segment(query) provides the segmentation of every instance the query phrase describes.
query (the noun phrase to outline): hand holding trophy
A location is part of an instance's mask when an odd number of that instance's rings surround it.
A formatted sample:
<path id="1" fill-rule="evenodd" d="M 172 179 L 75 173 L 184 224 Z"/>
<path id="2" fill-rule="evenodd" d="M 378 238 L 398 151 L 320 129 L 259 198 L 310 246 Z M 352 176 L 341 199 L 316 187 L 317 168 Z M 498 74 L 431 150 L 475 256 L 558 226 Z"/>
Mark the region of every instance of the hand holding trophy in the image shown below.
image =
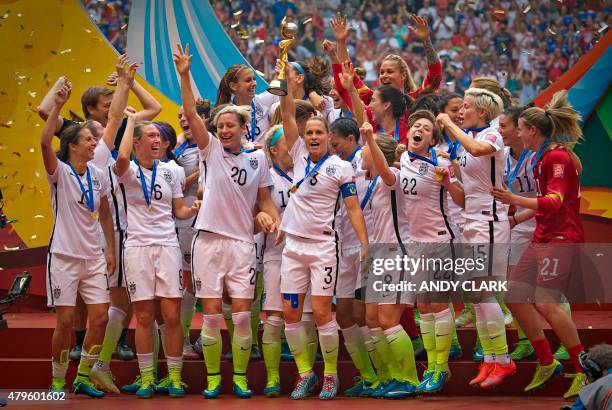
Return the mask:
<path id="1" fill-rule="evenodd" d="M 296 24 L 292 22 L 288 22 L 285 17 L 281 23 L 281 37 L 282 39 L 279 43 L 279 58 L 281 66 L 281 70 L 270 84 L 267 90 L 274 95 L 283 96 L 287 95 L 287 84 L 285 72 L 285 68 L 289 58 L 287 57 L 288 51 L 296 42 L 295 35 L 297 34 L 298 28 Z"/>

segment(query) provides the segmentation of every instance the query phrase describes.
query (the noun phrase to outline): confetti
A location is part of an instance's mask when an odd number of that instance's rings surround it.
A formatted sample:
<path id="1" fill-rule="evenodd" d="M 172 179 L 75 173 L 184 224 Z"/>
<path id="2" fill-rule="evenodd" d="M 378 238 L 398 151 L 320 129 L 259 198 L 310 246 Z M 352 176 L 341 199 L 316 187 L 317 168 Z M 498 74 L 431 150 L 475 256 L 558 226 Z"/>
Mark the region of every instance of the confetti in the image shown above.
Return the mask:
<path id="1" fill-rule="evenodd" d="M 85 68 L 84 71 L 86 73 L 90 73 L 92 71 L 91 68 Z"/>
<path id="2" fill-rule="evenodd" d="M 240 26 L 240 23 L 238 22 L 239 23 L 235 23 L 230 26 L 232 27 L 230 28 L 235 29 Z"/>
<path id="3" fill-rule="evenodd" d="M 40 179 L 41 177 L 41 176 L 40 172 L 36 171 L 34 172 L 36 173 L 34 173 L 36 177 Z"/>
<path id="4" fill-rule="evenodd" d="M 302 24 L 304 25 L 308 24 L 312 22 L 312 18 L 308 18 L 304 20 Z"/>
<path id="5" fill-rule="evenodd" d="M 9 121 L 0 124 L 0 127 L 8 128 L 12 128 L 11 127 L 13 123 L 13 120 L 9 120 Z"/>
<path id="6" fill-rule="evenodd" d="M 18 246 L 13 247 L 6 245 L 4 245 L 4 250 L 7 251 L 13 251 L 18 250 L 21 248 Z"/>
<path id="7" fill-rule="evenodd" d="M 30 153 L 34 153 L 35 151 L 35 149 L 34 148 L 30 148 L 29 151 Z"/>
<path id="8" fill-rule="evenodd" d="M 530 10 L 531 12 L 531 5 L 526 5 L 528 6 L 524 8 L 523 13 L 523 14 L 527 14 Z"/>
<path id="9" fill-rule="evenodd" d="M 19 171 L 15 171 L 11 176 L 13 178 L 14 178 L 18 175 Z"/>
<path id="10" fill-rule="evenodd" d="M 597 253 L 596 256 L 599 257 L 603 256 L 605 254 L 601 253 Z"/>
<path id="11" fill-rule="evenodd" d="M 120 29 L 122 31 L 126 30 L 128 28 L 128 24 L 127 23 L 123 25 L 122 25 Z"/>
<path id="12" fill-rule="evenodd" d="M 256 45 L 263 44 L 264 42 L 264 40 L 262 39 L 257 39 L 255 42 Z"/>
<path id="13" fill-rule="evenodd" d="M 21 185 L 19 192 L 20 196 L 22 194 L 24 187 L 24 185 Z"/>
<path id="14" fill-rule="evenodd" d="M 608 25 L 604 23 L 602 23 L 601 27 L 598 31 L 598 33 L 601 33 L 605 31 L 608 27 Z"/>
<path id="15" fill-rule="evenodd" d="M 455 83 L 453 81 L 450 81 L 446 82 L 446 85 L 452 85 Z"/>
<path id="16" fill-rule="evenodd" d="M 13 154 L 20 158 L 21 158 L 21 154 L 19 152 L 15 151 L 11 153 L 13 153 Z"/>
<path id="17" fill-rule="evenodd" d="M 54 50 L 49 51 L 52 53 L 50 54 L 57 55 L 57 52 Z"/>
<path id="18" fill-rule="evenodd" d="M 72 51 L 69 47 L 68 49 L 63 49 L 65 50 L 60 51 L 60 54 L 66 54 L 71 52 Z"/>
<path id="19" fill-rule="evenodd" d="M 86 28 L 84 28 L 84 31 L 89 34 L 93 32 L 89 29 L 87 28 Z"/>
<path id="20" fill-rule="evenodd" d="M 244 40 L 248 40 L 250 38 L 248 34 L 243 34 L 239 36 L 241 37 L 240 38 Z"/>
<path id="21" fill-rule="evenodd" d="M 7 19 L 10 15 L 10 10 L 7 10 L 3 16 L 2 14 L 2 19 Z"/>
<path id="22" fill-rule="evenodd" d="M 34 91 L 29 91 L 27 92 L 30 97 L 32 98 L 36 98 L 37 93 Z"/>
<path id="23" fill-rule="evenodd" d="M 239 10 L 233 13 L 233 15 L 237 17 L 238 16 L 242 15 L 243 14 L 243 10 Z"/>
<path id="24" fill-rule="evenodd" d="M 551 29 L 553 28 L 548 27 L 547 31 L 552 35 L 555 36 L 556 34 L 557 33 L 553 30 Z"/>
<path id="25" fill-rule="evenodd" d="M 594 328 L 590 325 L 589 324 L 588 329 L 592 329 Z"/>
<path id="26" fill-rule="evenodd" d="M 503 17 L 505 16 L 505 10 L 501 9 L 496 9 L 498 10 L 494 10 L 494 12 L 493 12 L 496 16 Z"/>
<path id="27" fill-rule="evenodd" d="M 45 218 L 44 215 L 38 214 L 33 217 L 36 219 L 43 219 Z"/>
<path id="28" fill-rule="evenodd" d="M 17 15 L 16 16 L 20 18 L 21 16 L 22 18 L 22 14 L 21 13 L 17 13 Z"/>
<path id="29" fill-rule="evenodd" d="M 30 238 L 30 240 L 33 240 L 37 238 L 37 235 L 32 235 Z"/>

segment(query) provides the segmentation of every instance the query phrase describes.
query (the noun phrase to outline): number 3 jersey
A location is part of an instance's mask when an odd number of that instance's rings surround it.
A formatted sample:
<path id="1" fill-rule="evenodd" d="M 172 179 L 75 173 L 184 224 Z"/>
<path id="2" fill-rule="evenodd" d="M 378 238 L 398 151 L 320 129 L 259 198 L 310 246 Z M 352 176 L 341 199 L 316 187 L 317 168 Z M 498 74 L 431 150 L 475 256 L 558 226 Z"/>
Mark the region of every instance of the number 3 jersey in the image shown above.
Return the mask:
<path id="1" fill-rule="evenodd" d="M 400 184 L 404 199 L 403 203 L 406 208 L 410 233 L 410 240 L 414 242 L 435 243 L 448 242 L 453 238 L 448 219 L 448 211 L 446 191 L 440 182 L 436 181 L 434 171 L 435 167 L 431 164 L 422 160 L 411 158 L 408 153 L 404 152 L 401 157 Z M 451 164 L 448 160 L 438 157 L 438 166 L 446 168 L 450 175 L 450 179 L 452 183 L 456 182 Z"/>
<path id="2" fill-rule="evenodd" d="M 201 206 L 195 224 L 195 229 L 208 231 L 249 243 L 254 243 L 253 227 L 254 223 L 253 212 L 259 188 L 268 187 L 273 185 L 265 153 L 261 150 L 236 154 L 225 151 L 220 141 L 216 138 L 210 136 L 209 143 L 200 153 L 200 158 L 205 171 L 202 183 L 205 187 Z"/>
<path id="3" fill-rule="evenodd" d="M 51 190 L 52 206 L 54 214 L 54 225 L 49 244 L 49 252 L 85 259 L 97 259 L 103 256 L 99 238 L 99 226 L 98 221 L 92 218 L 92 214 L 74 173 L 68 164 L 58 160 L 58 164 L 54 174 L 47 177 Z M 110 193 L 110 183 L 107 174 L 92 164 L 87 164 L 92 184 L 94 204 L 94 211 L 99 211 L 100 199 Z M 88 182 L 85 174 L 79 177 L 84 188 L 88 191 Z"/>
<path id="4" fill-rule="evenodd" d="M 153 171 L 140 166 L 145 179 L 147 192 L 151 192 L 151 208 L 146 204 L 138 165 L 133 160 L 123 175 L 118 177 L 119 182 L 124 184 L 127 202 L 127 218 L 128 222 L 127 233 L 124 246 L 138 246 L 159 245 L 178 246 L 178 240 L 176 234 L 172 208 L 172 198 L 182 198 L 183 194 L 180 181 L 176 171 L 168 164 L 160 162 L 157 163 L 156 175 L 153 188 L 151 185 Z"/>

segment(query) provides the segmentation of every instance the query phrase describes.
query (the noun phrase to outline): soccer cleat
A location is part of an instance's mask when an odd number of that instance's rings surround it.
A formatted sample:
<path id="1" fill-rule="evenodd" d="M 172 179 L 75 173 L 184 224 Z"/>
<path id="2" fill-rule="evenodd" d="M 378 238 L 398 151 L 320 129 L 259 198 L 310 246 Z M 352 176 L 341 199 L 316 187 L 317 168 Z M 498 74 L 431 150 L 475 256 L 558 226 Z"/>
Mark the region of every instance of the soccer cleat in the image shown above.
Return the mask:
<path id="1" fill-rule="evenodd" d="M 421 356 L 425 351 L 422 339 L 420 336 L 416 337 L 417 338 L 412 339 L 413 349 L 415 358 Z"/>
<path id="2" fill-rule="evenodd" d="M 95 388 L 93 384 L 88 378 L 77 376 L 74 382 L 72 387 L 73 393 L 77 394 L 83 394 L 87 395 L 92 398 L 99 398 L 104 397 L 105 393 Z"/>
<path id="3" fill-rule="evenodd" d="M 136 393 L 140 387 L 142 383 L 141 376 L 139 375 L 141 374 L 137 375 L 133 383 L 128 385 L 125 385 L 121 387 L 121 391 L 132 394 Z"/>
<path id="4" fill-rule="evenodd" d="M 253 362 L 262 360 L 262 358 L 259 347 L 257 344 L 253 344 L 251 348 L 251 351 L 249 359 L 250 362 Z"/>
<path id="5" fill-rule="evenodd" d="M 218 373 L 214 375 L 207 375 L 207 387 L 202 394 L 205 398 L 210 399 L 215 398 L 219 396 L 221 391 L 221 377 Z"/>
<path id="6" fill-rule="evenodd" d="M 360 397 L 370 397 L 378 387 L 380 385 L 381 381 L 377 378 L 373 383 L 366 385 L 364 385 L 364 387 L 360 394 Z"/>
<path id="7" fill-rule="evenodd" d="M 376 398 L 380 398 L 385 397 L 386 394 L 396 388 L 397 384 L 399 383 L 396 379 L 391 379 L 385 382 L 381 382 L 376 389 L 371 395 L 371 397 Z"/>
<path id="8" fill-rule="evenodd" d="M 450 348 L 449 355 L 449 359 L 457 359 L 461 357 L 463 353 L 461 345 L 457 342 L 452 342 Z"/>
<path id="9" fill-rule="evenodd" d="M 190 338 L 185 338 L 184 341 L 182 354 L 184 359 L 191 360 L 196 360 L 200 359 L 200 353 L 196 352 L 189 339 Z"/>
<path id="10" fill-rule="evenodd" d="M 479 367 L 479 370 L 477 376 L 469 382 L 470 387 L 471 386 L 476 386 L 483 382 L 493 370 L 495 363 L 481 363 Z"/>
<path id="11" fill-rule="evenodd" d="M 90 378 L 93 383 L 101 390 L 108 393 L 117 394 L 121 394 L 118 388 L 114 382 L 114 377 L 110 371 L 110 370 L 103 371 L 96 366 L 93 366 L 90 372 Z"/>
<path id="12" fill-rule="evenodd" d="M 336 395 L 339 387 L 339 380 L 337 375 L 324 375 L 323 385 L 319 395 L 319 400 L 329 400 L 334 399 Z"/>
<path id="13" fill-rule="evenodd" d="M 169 388 L 171 384 L 171 381 L 168 375 L 162 379 L 156 384 L 154 389 L 156 393 L 166 395 L 169 393 Z"/>
<path id="14" fill-rule="evenodd" d="M 311 394 L 318 381 L 317 377 L 313 372 L 308 375 L 304 376 L 300 376 L 296 379 L 295 386 L 290 396 L 291 399 L 294 400 L 305 398 Z"/>
<path id="15" fill-rule="evenodd" d="M 473 309 L 468 308 L 464 307 L 464 308 L 456 318 L 455 321 L 456 327 L 464 327 L 471 323 L 473 323 L 475 318 L 474 315 Z"/>
<path id="16" fill-rule="evenodd" d="M 54 392 L 59 393 L 66 393 L 66 384 L 65 379 L 53 378 L 52 383 L 50 387 L 49 392 L 54 393 Z"/>
<path id="17" fill-rule="evenodd" d="M 347 397 L 356 397 L 361 395 L 362 391 L 366 388 L 366 384 L 370 385 L 372 383 L 369 383 L 357 376 L 354 379 L 355 384 L 351 387 L 348 389 L 344 391 L 343 395 Z"/>
<path id="18" fill-rule="evenodd" d="M 263 392 L 266 397 L 273 398 L 279 397 L 281 392 L 281 388 L 280 381 L 276 379 L 277 380 L 272 380 L 268 381 L 266 386 L 263 391 Z"/>
<path id="19" fill-rule="evenodd" d="M 477 346 L 474 351 L 473 356 L 473 361 L 477 361 L 480 362 L 484 361 L 484 354 L 483 350 L 481 346 Z"/>
<path id="20" fill-rule="evenodd" d="M 401 382 L 396 382 L 394 387 L 383 395 L 384 398 L 391 399 L 400 399 L 405 398 L 412 397 L 416 395 L 416 386 L 406 381 Z"/>
<path id="21" fill-rule="evenodd" d="M 563 398 L 567 400 L 572 398 L 578 395 L 581 389 L 588 384 L 588 379 L 585 373 L 576 373 L 574 374 L 565 374 L 565 378 L 573 378 L 572 384 L 568 390 L 564 393 Z"/>
<path id="22" fill-rule="evenodd" d="M 553 362 L 547 366 L 542 366 L 538 363 L 532 380 L 524 389 L 525 392 L 529 392 L 538 388 L 542 386 L 549 380 L 556 375 L 561 374 L 563 370 L 563 366 L 560 362 L 553 358 Z"/>
<path id="23" fill-rule="evenodd" d="M 521 360 L 526 359 L 534 355 L 535 351 L 533 347 L 528 339 L 520 339 L 515 345 L 513 352 L 509 355 L 512 360 Z"/>
<path id="24" fill-rule="evenodd" d="M 174 380 L 176 381 L 171 381 L 169 386 L 167 388 L 167 392 L 170 398 L 171 397 L 176 398 L 180 398 L 185 396 L 185 389 L 187 386 L 185 383 L 179 380 Z"/>
<path id="25" fill-rule="evenodd" d="M 506 327 L 510 327 L 512 325 L 513 321 L 513 317 L 512 313 L 508 310 L 504 311 L 504 323 Z"/>
<path id="26" fill-rule="evenodd" d="M 251 398 L 252 394 L 251 390 L 248 388 L 248 384 L 246 376 L 242 375 L 233 375 L 233 391 L 235 395 L 239 398 Z"/>
<path id="27" fill-rule="evenodd" d="M 138 398 L 152 398 L 154 394 L 155 390 L 155 385 L 154 381 L 144 381 L 141 385 L 139 389 L 135 393 Z"/>
<path id="28" fill-rule="evenodd" d="M 130 361 L 136 358 L 134 352 L 130 346 L 126 343 L 118 343 L 116 349 L 116 353 L 121 360 L 124 361 Z"/>
<path id="29" fill-rule="evenodd" d="M 281 361 L 292 361 L 295 359 L 294 358 L 286 341 L 281 342 Z"/>
<path id="30" fill-rule="evenodd" d="M 425 370 L 422 377 L 422 381 L 416 387 L 415 391 L 418 393 L 422 393 L 424 390 L 429 380 L 433 377 L 435 371 L 431 370 Z"/>
<path id="31" fill-rule="evenodd" d="M 503 365 L 499 363 L 495 363 L 495 365 L 493 369 L 485 380 L 480 383 L 480 387 L 485 389 L 492 388 L 497 386 L 507 377 L 516 373 L 516 365 L 514 361 L 510 360 L 510 361 L 507 365 Z"/>
<path id="32" fill-rule="evenodd" d="M 553 355 L 553 357 L 557 360 L 562 361 L 566 361 L 570 359 L 569 353 L 566 348 L 562 343 L 558 348 Z"/>
<path id="33" fill-rule="evenodd" d="M 73 361 L 79 361 L 81 357 L 82 347 L 82 345 L 77 345 L 74 345 L 69 354 L 69 359 Z"/>
<path id="34" fill-rule="evenodd" d="M 433 376 L 429 379 L 426 385 L 422 391 L 429 394 L 436 393 L 442 390 L 444 386 L 450 379 L 451 375 L 450 370 L 446 371 L 435 371 Z"/>

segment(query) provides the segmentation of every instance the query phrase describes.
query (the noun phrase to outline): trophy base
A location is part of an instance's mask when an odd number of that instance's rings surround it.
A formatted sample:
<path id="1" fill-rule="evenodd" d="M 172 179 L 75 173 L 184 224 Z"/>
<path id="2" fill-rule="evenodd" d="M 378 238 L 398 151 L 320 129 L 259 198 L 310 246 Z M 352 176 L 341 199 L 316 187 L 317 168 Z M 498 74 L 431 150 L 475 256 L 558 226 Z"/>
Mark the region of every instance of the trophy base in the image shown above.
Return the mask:
<path id="1" fill-rule="evenodd" d="M 279 96 L 286 96 L 288 93 L 287 88 L 287 84 L 286 80 L 275 79 L 271 81 L 269 86 L 267 90 L 269 92 L 272 94 Z"/>

